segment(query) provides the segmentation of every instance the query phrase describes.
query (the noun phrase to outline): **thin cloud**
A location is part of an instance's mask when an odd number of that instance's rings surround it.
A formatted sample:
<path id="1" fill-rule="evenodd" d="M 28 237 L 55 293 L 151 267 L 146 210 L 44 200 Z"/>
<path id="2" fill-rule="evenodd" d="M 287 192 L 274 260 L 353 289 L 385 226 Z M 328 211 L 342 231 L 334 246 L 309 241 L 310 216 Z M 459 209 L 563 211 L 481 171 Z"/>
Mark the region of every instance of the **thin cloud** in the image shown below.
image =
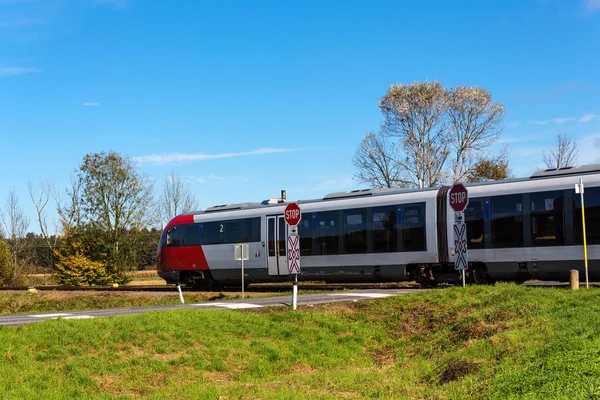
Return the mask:
<path id="1" fill-rule="evenodd" d="M 98 102 L 87 102 L 83 103 L 83 106 L 88 107 L 95 107 L 100 105 L 100 103 Z"/>
<path id="2" fill-rule="evenodd" d="M 513 121 L 514 122 L 509 122 L 505 125 L 507 125 L 507 127 L 511 128 L 519 126 L 520 124 L 519 122 Z"/>
<path id="3" fill-rule="evenodd" d="M 31 73 L 36 72 L 39 70 L 32 68 L 8 67 L 0 67 L 0 78 L 2 78 L 19 75 Z"/>
<path id="4" fill-rule="evenodd" d="M 559 118 L 553 119 L 553 122 L 557 124 L 562 124 L 566 122 L 574 121 L 577 119 L 574 117 L 570 117 L 566 118 Z"/>
<path id="5" fill-rule="evenodd" d="M 187 176 L 185 177 L 185 181 L 189 183 L 205 183 L 213 181 L 219 181 L 227 179 L 228 178 L 220 176 L 213 174 L 209 174 L 208 178 L 204 178 L 196 176 Z"/>
<path id="6" fill-rule="evenodd" d="M 598 115 L 592 114 L 586 114 L 577 121 L 582 122 L 588 122 L 597 118 L 598 118 Z"/>
<path id="7" fill-rule="evenodd" d="M 531 120 L 526 121 L 530 124 L 537 125 L 545 125 L 549 122 L 547 121 Z"/>
<path id="8" fill-rule="evenodd" d="M 197 162 L 214 159 L 239 157 L 253 155 L 270 154 L 297 151 L 300 149 L 265 148 L 260 148 L 246 152 L 212 154 L 196 153 L 187 154 L 185 153 L 171 153 L 169 154 L 140 156 L 132 157 L 132 160 L 141 166 L 144 165 L 154 165 L 158 166 L 167 165 L 171 165 L 183 163 Z"/>

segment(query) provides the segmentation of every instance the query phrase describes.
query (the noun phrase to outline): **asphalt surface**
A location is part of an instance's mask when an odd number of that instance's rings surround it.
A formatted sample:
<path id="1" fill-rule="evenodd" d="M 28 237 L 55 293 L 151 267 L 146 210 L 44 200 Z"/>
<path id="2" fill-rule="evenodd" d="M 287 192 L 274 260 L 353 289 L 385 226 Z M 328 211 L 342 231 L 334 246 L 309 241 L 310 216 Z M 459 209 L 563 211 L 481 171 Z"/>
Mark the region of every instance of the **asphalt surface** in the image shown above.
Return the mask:
<path id="1" fill-rule="evenodd" d="M 135 307 L 129 308 L 116 308 L 96 310 L 25 314 L 0 316 L 0 326 L 21 325 L 40 322 L 51 319 L 87 319 L 123 315 L 140 314 L 151 311 L 164 311 L 188 308 L 201 309 L 219 309 L 230 310 L 249 309 L 265 307 L 292 307 L 292 295 L 247 299 L 240 299 L 216 302 L 190 303 L 162 306 Z M 346 292 L 332 293 L 297 294 L 297 308 L 314 305 L 337 302 L 365 300 L 420 292 L 427 289 L 367 289 Z M 176 290 L 172 295 L 177 296 Z"/>

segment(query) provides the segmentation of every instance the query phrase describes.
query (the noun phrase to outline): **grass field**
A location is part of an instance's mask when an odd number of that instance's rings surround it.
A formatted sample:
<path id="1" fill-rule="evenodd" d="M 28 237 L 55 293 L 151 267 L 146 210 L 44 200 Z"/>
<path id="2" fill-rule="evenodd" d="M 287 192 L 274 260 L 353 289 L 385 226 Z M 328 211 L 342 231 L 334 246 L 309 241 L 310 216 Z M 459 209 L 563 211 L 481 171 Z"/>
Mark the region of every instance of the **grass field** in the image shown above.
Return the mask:
<path id="1" fill-rule="evenodd" d="M 3 398 L 110 398 L 247 399 L 421 399 L 595 398 L 600 397 L 600 291 L 594 289 L 577 291 L 549 288 L 529 288 L 508 283 L 492 287 L 453 288 L 361 302 L 339 303 L 294 310 L 278 308 L 252 311 L 182 310 L 88 320 L 56 320 L 24 326 L 0 328 L 0 388 Z"/>

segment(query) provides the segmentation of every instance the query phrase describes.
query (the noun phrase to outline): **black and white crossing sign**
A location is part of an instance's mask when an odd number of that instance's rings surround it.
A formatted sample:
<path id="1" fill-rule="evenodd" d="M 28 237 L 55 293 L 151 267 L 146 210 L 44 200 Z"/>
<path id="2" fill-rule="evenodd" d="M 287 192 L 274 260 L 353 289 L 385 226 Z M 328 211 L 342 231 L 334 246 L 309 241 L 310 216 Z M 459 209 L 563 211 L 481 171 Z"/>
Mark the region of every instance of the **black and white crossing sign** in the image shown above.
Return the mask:
<path id="1" fill-rule="evenodd" d="M 300 238 L 292 229 L 290 234 L 287 238 L 287 248 L 288 268 L 290 274 L 300 274 Z"/>
<path id="2" fill-rule="evenodd" d="M 455 223 L 453 229 L 454 233 L 455 265 L 455 269 L 460 270 L 464 270 L 468 269 L 467 243 L 466 236 L 466 224 L 459 222 L 460 223 Z"/>

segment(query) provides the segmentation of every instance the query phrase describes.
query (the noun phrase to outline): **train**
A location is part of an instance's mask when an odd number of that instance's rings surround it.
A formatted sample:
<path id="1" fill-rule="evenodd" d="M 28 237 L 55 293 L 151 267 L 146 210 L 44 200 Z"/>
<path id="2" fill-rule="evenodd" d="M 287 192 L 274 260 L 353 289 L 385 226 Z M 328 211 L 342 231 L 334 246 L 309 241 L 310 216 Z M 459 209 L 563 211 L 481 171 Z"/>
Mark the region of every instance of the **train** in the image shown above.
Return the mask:
<path id="1" fill-rule="evenodd" d="M 419 189 L 362 189 L 328 194 L 320 199 L 296 201 L 301 210 L 301 219 L 296 229 L 300 238 L 301 268 L 297 281 L 313 281 L 357 283 L 414 281 L 423 286 L 460 282 L 462 278 L 456 267 L 453 228 L 457 218 L 462 218 L 466 226 L 468 263 L 465 279 L 472 284 L 492 284 L 499 281 L 523 282 L 528 280 L 567 281 L 571 269 L 578 269 L 582 278 L 587 271 L 590 280 L 600 280 L 600 164 L 540 170 L 525 178 L 464 184 L 468 191 L 468 204 L 461 217 L 450 206 L 448 186 Z M 290 229 L 283 218 L 288 201 L 283 190 L 282 196 L 254 203 L 225 204 L 176 216 L 164 228 L 158 244 L 157 273 L 168 283 L 184 284 L 201 290 L 268 282 L 291 281 L 287 260 L 286 239 Z M 247 244 L 249 254 L 242 271 L 241 262 L 234 258 L 235 244 Z M 581 195 L 575 191 L 581 180 L 584 188 L 583 198 L 588 266 L 584 265 L 584 230 Z"/>

